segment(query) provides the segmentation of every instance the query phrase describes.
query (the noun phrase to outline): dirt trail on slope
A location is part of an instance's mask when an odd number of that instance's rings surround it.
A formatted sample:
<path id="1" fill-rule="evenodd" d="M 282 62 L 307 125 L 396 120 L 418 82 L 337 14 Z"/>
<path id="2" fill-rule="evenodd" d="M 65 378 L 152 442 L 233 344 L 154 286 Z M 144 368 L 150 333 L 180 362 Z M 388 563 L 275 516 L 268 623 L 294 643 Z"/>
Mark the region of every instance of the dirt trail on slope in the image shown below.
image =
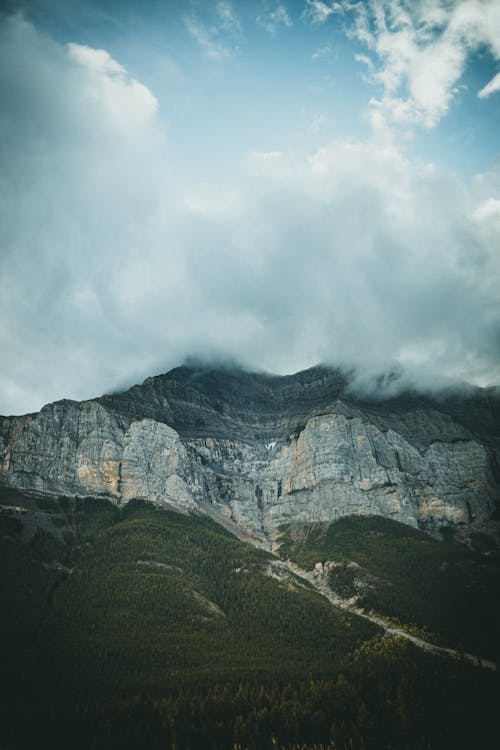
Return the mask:
<path id="1" fill-rule="evenodd" d="M 381 617 L 374 614 L 370 614 L 358 607 L 350 600 L 343 599 L 332 590 L 324 579 L 315 571 L 308 571 L 301 568 L 295 563 L 289 560 L 281 560 L 274 562 L 273 566 L 287 571 L 311 584 L 318 592 L 335 606 L 365 619 L 379 626 L 388 634 L 396 635 L 410 641 L 416 646 L 427 652 L 442 656 L 458 659 L 489 670 L 496 671 L 497 666 L 495 662 L 483 659 L 475 655 L 461 651 L 432 644 L 400 627 L 391 625 Z"/>

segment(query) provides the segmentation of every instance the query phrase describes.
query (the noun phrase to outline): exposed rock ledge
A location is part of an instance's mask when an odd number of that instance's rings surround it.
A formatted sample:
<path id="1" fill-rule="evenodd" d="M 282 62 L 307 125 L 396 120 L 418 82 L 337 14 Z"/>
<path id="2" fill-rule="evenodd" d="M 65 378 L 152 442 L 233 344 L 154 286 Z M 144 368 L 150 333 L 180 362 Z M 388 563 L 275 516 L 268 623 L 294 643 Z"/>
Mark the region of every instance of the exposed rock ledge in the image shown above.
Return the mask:
<path id="1" fill-rule="evenodd" d="M 349 398 L 337 372 L 319 368 L 286 378 L 192 370 L 190 376 L 183 367 L 121 395 L 86 402 L 62 401 L 47 405 L 37 414 L 0 419 L 0 483 L 10 487 L 70 495 L 103 495 L 121 504 L 137 497 L 184 511 L 212 509 L 214 517 L 230 521 L 262 541 L 270 542 L 281 523 L 329 521 L 348 514 L 380 514 L 411 525 L 435 530 L 442 524 L 490 530 L 499 499 L 498 396 L 480 393 L 461 402 L 457 397 L 437 403 L 415 397 L 368 404 Z"/>

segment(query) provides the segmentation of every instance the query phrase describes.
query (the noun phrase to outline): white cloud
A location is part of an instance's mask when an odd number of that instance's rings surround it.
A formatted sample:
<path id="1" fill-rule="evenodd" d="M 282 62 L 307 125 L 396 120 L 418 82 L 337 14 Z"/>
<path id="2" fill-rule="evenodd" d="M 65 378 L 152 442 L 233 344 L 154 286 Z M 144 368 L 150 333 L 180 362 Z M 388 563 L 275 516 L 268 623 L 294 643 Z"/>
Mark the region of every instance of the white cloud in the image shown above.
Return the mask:
<path id="1" fill-rule="evenodd" d="M 140 127 L 155 117 L 158 107 L 158 100 L 147 87 L 129 76 L 125 68 L 112 58 L 107 51 L 73 43 L 67 45 L 69 57 L 84 69 L 88 74 L 82 84 L 86 86 L 85 94 L 83 88 L 81 94 L 89 101 L 97 102 L 101 106 L 106 106 L 109 114 L 123 127 L 128 129 Z"/>
<path id="2" fill-rule="evenodd" d="M 205 52 L 209 58 L 219 61 L 232 57 L 237 53 L 242 37 L 242 24 L 231 3 L 226 0 L 220 0 L 214 5 L 213 22 L 209 23 L 194 14 L 185 15 L 183 19 L 185 27 L 191 36 Z"/>
<path id="3" fill-rule="evenodd" d="M 289 158 L 284 152 L 278 151 L 270 152 L 252 152 L 247 156 L 245 164 L 248 174 L 257 177 L 274 178 L 278 177 L 280 178 L 293 177 L 294 168 Z"/>
<path id="4" fill-rule="evenodd" d="M 230 2 L 227 0 L 219 0 L 216 4 L 215 8 L 221 29 L 236 36 L 240 35 L 242 31 L 242 26 L 241 21 Z"/>
<path id="5" fill-rule="evenodd" d="M 372 72 L 372 81 L 382 87 L 382 96 L 373 98 L 375 122 L 400 125 L 416 124 L 428 129 L 434 127 L 448 111 L 458 90 L 457 85 L 465 69 L 469 56 L 481 47 L 487 48 L 496 59 L 500 59 L 500 3 L 496 0 L 419 0 L 409 3 L 404 0 L 367 0 L 367 3 L 344 3 L 345 10 L 354 13 L 353 35 L 369 48 L 378 61 L 377 69 Z M 497 88 L 493 80 L 479 94 L 482 98 Z"/>
<path id="6" fill-rule="evenodd" d="M 318 112 L 314 113 L 310 119 L 309 130 L 312 134 L 316 134 L 322 132 L 329 125 L 330 121 L 328 117 L 322 113 Z"/>
<path id="7" fill-rule="evenodd" d="M 281 27 L 290 28 L 293 24 L 287 8 L 285 5 L 280 3 L 272 9 L 268 9 L 256 18 L 257 23 L 269 33 L 274 35 Z"/>
<path id="8" fill-rule="evenodd" d="M 496 92 L 500 91 L 500 73 L 497 73 L 478 93 L 478 97 L 482 99 L 487 98 Z"/>
<path id="9" fill-rule="evenodd" d="M 99 74 L 103 73 L 107 75 L 123 77 L 127 77 L 127 72 L 125 68 L 111 57 L 109 53 L 105 50 L 92 48 L 87 46 L 73 43 L 68 43 L 67 47 L 71 58 L 75 60 L 90 70 L 92 70 Z"/>
<path id="10" fill-rule="evenodd" d="M 373 70 L 374 65 L 372 61 L 368 56 L 360 54 L 354 54 L 354 59 L 358 62 L 362 63 L 367 66 L 368 70 Z"/>
<path id="11" fill-rule="evenodd" d="M 4 355 L 0 391 L 16 395 L 13 403 L 2 401 L 2 410 L 28 410 L 59 394 L 91 395 L 97 385 L 93 367 L 100 371 L 99 379 L 109 387 L 116 377 L 115 366 L 103 356 L 111 341 L 102 347 L 108 335 L 121 337 L 124 331 L 115 311 L 122 305 L 114 283 L 121 266 L 140 256 L 143 236 L 157 208 L 160 185 L 168 202 L 168 162 L 165 133 L 158 119 L 156 97 L 144 86 L 130 77 L 124 67 L 102 50 L 57 44 L 18 16 L 0 23 L 0 52 L 2 116 L 0 120 L 0 178 L 1 274 L 9 279 L 0 300 L 0 347 Z"/>
<path id="12" fill-rule="evenodd" d="M 330 44 L 326 45 L 323 45 L 319 47 L 313 52 L 312 56 L 312 60 L 323 60 L 334 59 L 337 54 L 336 49 Z"/>
<path id="13" fill-rule="evenodd" d="M 192 188 L 184 198 L 183 203 L 184 208 L 187 209 L 188 213 L 200 217 L 222 220 L 225 219 L 233 219 L 243 209 L 243 202 L 242 197 L 238 189 L 221 189 L 214 191 L 213 185 L 207 183 L 198 185 Z"/>
<path id="14" fill-rule="evenodd" d="M 232 56 L 233 52 L 231 47 L 224 43 L 218 38 L 220 32 L 215 28 L 209 28 L 201 21 L 193 16 L 184 16 L 184 23 L 190 35 L 196 41 L 198 45 L 204 49 L 208 57 L 217 60 L 222 60 Z"/>
<path id="15" fill-rule="evenodd" d="M 334 2 L 328 3 L 321 0 L 306 0 L 306 6 L 304 12 L 304 17 L 310 20 L 310 22 L 317 25 L 321 25 L 325 23 L 331 15 L 338 13 L 343 13 L 343 5 L 339 2 Z"/>
<path id="16" fill-rule="evenodd" d="M 500 285 L 500 173 L 484 175 L 469 186 L 438 170 L 409 162 L 391 142 L 376 138 L 363 142 L 339 141 L 306 157 L 276 151 L 250 154 L 232 183 L 195 185 L 182 191 L 170 170 L 168 149 L 155 105 L 143 101 L 127 71 L 102 50 L 59 45 L 20 19 L 11 19 L 0 26 L 0 60 L 3 114 L 0 124 L 0 204 L 2 296 L 0 302 L 2 373 L 0 377 L 0 413 L 27 411 L 58 397 L 86 398 L 175 366 L 189 353 L 227 355 L 251 367 L 287 372 L 322 361 L 359 366 L 372 373 L 394 363 L 405 364 L 420 385 L 445 374 L 460 378 L 498 382 L 500 355 L 498 292 Z M 143 115 L 126 127 L 132 107 L 142 107 Z"/>
<path id="17" fill-rule="evenodd" d="M 488 221 L 493 218 L 500 222 L 500 200 L 493 198 L 489 198 L 484 201 L 484 203 L 480 204 L 474 213 L 474 218 L 480 221 L 484 220 Z"/>

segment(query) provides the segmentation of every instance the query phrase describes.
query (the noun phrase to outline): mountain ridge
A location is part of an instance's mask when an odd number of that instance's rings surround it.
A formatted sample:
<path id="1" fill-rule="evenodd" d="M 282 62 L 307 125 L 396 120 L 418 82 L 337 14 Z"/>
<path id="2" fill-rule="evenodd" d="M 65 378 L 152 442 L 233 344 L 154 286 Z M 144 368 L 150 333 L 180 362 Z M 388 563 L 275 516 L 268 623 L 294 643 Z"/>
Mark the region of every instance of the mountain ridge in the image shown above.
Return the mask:
<path id="1" fill-rule="evenodd" d="M 179 510 L 208 512 L 227 520 L 270 546 L 280 526 L 293 520 L 327 522 L 348 514 L 379 514 L 437 533 L 441 526 L 451 525 L 466 533 L 468 527 L 496 533 L 495 515 L 500 501 L 500 397 L 494 390 L 477 388 L 465 394 L 447 393 L 435 398 L 407 391 L 387 398 L 362 398 L 352 393 L 347 373 L 321 365 L 289 376 L 245 372 L 240 369 L 182 366 L 118 393 L 80 402 L 65 399 L 47 405 L 35 414 L 0 418 L 0 483 L 6 487 L 70 495 L 104 495 L 120 505 L 136 497 Z"/>

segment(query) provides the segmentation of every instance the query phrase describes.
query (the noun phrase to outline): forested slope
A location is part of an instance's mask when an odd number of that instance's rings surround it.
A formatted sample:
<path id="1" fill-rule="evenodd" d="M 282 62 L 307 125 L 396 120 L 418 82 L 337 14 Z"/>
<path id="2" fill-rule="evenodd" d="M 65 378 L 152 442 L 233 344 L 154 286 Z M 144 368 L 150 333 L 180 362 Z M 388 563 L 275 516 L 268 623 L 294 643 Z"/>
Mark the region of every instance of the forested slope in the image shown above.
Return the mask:
<path id="1" fill-rule="evenodd" d="M 161 511 L 137 501 L 120 510 L 101 500 L 45 499 L 8 493 L 8 506 L 28 509 L 23 512 L 6 510 L 1 514 L 2 594 L 1 630 L 3 693 L 2 738 L 5 749 L 70 746 L 77 748 L 164 748 L 169 750 L 291 747 L 318 743 L 337 748 L 423 748 L 468 747 L 472 737 L 492 738 L 496 730 L 494 712 L 496 676 L 465 665 L 421 654 L 410 645 L 382 637 L 379 628 L 335 608 L 292 577 L 272 578 L 271 555 L 241 542 L 207 518 Z"/>
<path id="2" fill-rule="evenodd" d="M 468 651 L 498 662 L 500 655 L 500 551 L 488 536 L 472 534 L 470 546 L 453 541 L 453 530 L 449 529 L 444 543 L 418 530 L 379 516 L 367 517 L 346 517 L 332 524 L 296 525 L 284 528 L 280 540 L 280 556 L 294 560 L 307 569 L 313 569 L 317 563 L 322 563 L 331 588 L 343 598 L 356 600 L 358 606 L 387 616 L 406 626 L 411 626 L 434 643 Z"/>

